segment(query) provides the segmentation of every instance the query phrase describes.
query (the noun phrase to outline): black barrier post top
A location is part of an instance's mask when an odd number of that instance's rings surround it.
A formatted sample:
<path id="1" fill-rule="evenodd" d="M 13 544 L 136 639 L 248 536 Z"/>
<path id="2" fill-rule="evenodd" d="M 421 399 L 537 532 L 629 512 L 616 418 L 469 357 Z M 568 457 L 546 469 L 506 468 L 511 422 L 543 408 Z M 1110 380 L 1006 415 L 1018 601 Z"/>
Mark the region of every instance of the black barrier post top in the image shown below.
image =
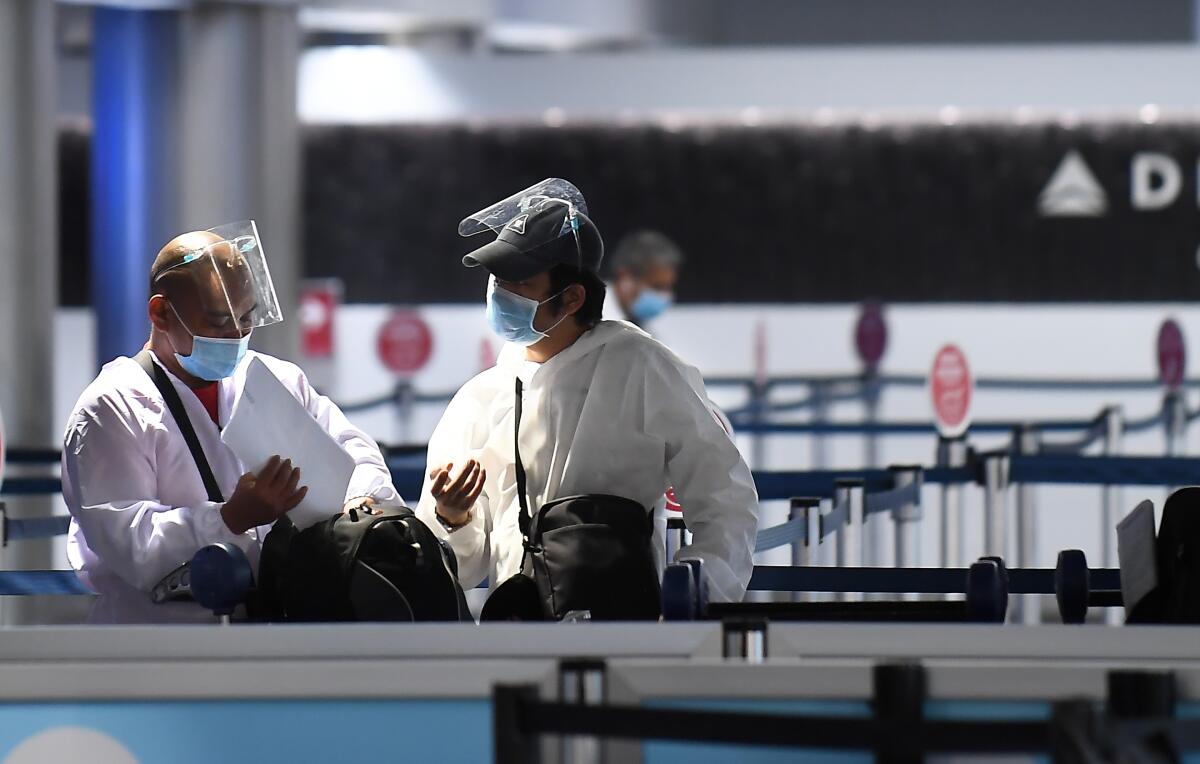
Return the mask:
<path id="1" fill-rule="evenodd" d="M 536 733 L 528 734 L 524 709 L 527 705 L 539 701 L 538 685 L 498 685 L 494 685 L 492 694 L 494 757 L 495 764 L 540 764 L 540 742 Z"/>
<path id="2" fill-rule="evenodd" d="M 582 672 L 597 671 L 604 672 L 607 668 L 607 664 L 604 658 L 592 656 L 568 657 L 559 661 L 559 672 Z"/>
<path id="3" fill-rule="evenodd" d="M 1112 670 L 1107 673 L 1107 709 L 1110 716 L 1117 718 L 1138 719 L 1169 717 L 1175 716 L 1177 697 L 1175 675 L 1169 671 Z"/>
<path id="4" fill-rule="evenodd" d="M 822 499 L 818 497 L 808 496 L 801 497 L 790 497 L 790 507 L 793 509 L 805 508 L 819 506 Z"/>

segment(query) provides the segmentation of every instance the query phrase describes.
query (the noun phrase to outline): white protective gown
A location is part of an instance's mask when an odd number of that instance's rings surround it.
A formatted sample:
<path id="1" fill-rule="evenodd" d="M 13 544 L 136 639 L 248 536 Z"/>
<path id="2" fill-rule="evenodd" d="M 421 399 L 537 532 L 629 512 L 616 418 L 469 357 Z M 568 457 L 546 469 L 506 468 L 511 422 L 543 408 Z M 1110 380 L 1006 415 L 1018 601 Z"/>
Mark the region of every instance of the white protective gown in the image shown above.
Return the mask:
<path id="1" fill-rule="evenodd" d="M 417 514 L 455 549 L 462 585 L 471 588 L 487 577 L 493 587 L 518 572 L 522 553 L 513 448 L 514 380 L 520 374 L 524 387 L 521 452 L 527 475 L 531 511 L 553 499 L 577 494 L 602 493 L 624 496 L 648 507 L 661 507 L 664 490 L 673 484 L 694 542 L 678 555 L 704 559 L 713 601 L 740 601 L 750 578 L 757 523 L 757 496 L 751 473 L 729 435 L 715 417 L 699 372 L 635 326 L 622 321 L 603 321 L 568 348 L 540 366 L 525 361 L 524 348 L 506 344 L 495 367 L 478 374 L 455 395 L 429 441 L 429 467 L 477 459 L 488 473 L 470 525 L 448 534 L 437 521 L 427 474 Z M 661 555 L 662 539 L 656 533 L 655 548 Z"/>
<path id="2" fill-rule="evenodd" d="M 256 572 L 261 544 L 271 526 L 262 526 L 238 535 L 231 532 L 220 517 L 220 504 L 210 502 L 193 458 L 157 387 L 135 360 L 123 356 L 107 364 L 78 400 L 65 431 L 62 463 L 63 497 L 73 518 L 68 541 L 68 559 L 82 581 L 100 594 L 90 617 L 95 622 L 137 622 L 211 620 L 212 615 L 193 603 L 152 604 L 147 593 L 160 579 L 207 544 L 229 541 L 244 549 Z M 370 496 L 387 503 L 400 501 L 378 446 L 368 435 L 354 427 L 333 403 L 315 391 L 297 365 L 250 351 L 232 376 L 218 383 L 218 416 L 224 426 L 244 386 L 250 359 L 258 357 L 354 459 L 357 465 L 345 497 Z M 195 394 L 168 371 L 200 442 L 224 497 L 228 498 L 247 469 L 220 439 L 220 432 Z"/>

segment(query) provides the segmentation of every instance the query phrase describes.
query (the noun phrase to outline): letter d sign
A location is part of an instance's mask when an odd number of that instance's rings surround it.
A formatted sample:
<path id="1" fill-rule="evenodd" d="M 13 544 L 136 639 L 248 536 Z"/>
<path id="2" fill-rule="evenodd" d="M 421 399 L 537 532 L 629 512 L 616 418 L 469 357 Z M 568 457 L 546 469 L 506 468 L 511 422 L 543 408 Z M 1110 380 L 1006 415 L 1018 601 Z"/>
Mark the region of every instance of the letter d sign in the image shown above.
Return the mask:
<path id="1" fill-rule="evenodd" d="M 1182 186 L 1182 175 L 1179 165 L 1168 155 L 1150 152 L 1142 152 L 1134 156 L 1131 170 L 1131 196 L 1132 206 L 1138 210 L 1153 210 L 1165 208 L 1177 199 Z"/>

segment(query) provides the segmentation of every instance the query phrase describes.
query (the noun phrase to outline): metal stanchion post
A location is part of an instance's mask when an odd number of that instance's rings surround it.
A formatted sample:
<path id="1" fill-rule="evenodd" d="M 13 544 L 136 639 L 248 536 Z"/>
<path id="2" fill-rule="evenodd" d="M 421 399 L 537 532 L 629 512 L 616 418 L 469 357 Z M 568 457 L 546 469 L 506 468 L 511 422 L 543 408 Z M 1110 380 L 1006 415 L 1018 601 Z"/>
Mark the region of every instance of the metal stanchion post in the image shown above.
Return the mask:
<path id="1" fill-rule="evenodd" d="M 1123 514 L 1122 507 L 1122 491 L 1118 486 L 1106 485 L 1101 488 L 1102 512 L 1101 549 L 1102 568 L 1115 568 L 1118 563 L 1116 533 L 1115 529 Z M 1104 456 L 1117 456 L 1121 454 L 1124 431 L 1124 416 L 1121 406 L 1109 406 L 1103 413 L 1104 432 L 1103 449 Z M 1117 626 L 1122 621 L 1122 612 L 1115 608 L 1105 608 L 1105 622 Z"/>
<path id="2" fill-rule="evenodd" d="M 841 479 L 835 483 L 835 509 L 839 514 L 844 511 L 846 519 L 844 524 L 837 531 L 837 567 L 860 567 L 862 563 L 862 529 L 865 506 L 865 490 L 863 481 L 856 479 Z M 841 601 L 862 601 L 862 594 L 855 592 L 845 592 L 840 595 Z"/>
<path id="3" fill-rule="evenodd" d="M 924 473 L 920 467 L 906 466 L 896 466 L 891 468 L 894 479 L 894 486 L 898 489 L 913 485 L 917 486 L 916 501 L 905 502 L 893 509 L 892 515 L 894 521 L 895 567 L 920 567 L 920 522 L 923 515 L 920 496 Z"/>
<path id="4" fill-rule="evenodd" d="M 833 512 L 834 500 L 829 498 L 822 498 L 818 506 L 809 515 L 809 551 L 811 564 L 819 566 L 828 566 L 835 563 L 831 558 L 835 552 L 834 546 L 823 543 L 821 534 L 823 518 Z M 836 598 L 832 593 L 823 592 L 809 594 L 810 601 L 830 601 Z"/>
<path id="5" fill-rule="evenodd" d="M 863 393 L 865 420 L 868 426 L 874 426 L 878 421 L 882 389 L 877 373 L 872 369 L 865 372 Z M 880 461 L 879 452 L 879 441 L 878 434 L 872 430 L 865 435 L 864 446 L 864 466 L 869 469 L 877 467 Z"/>
<path id="6" fill-rule="evenodd" d="M 813 519 L 819 511 L 820 499 L 815 497 L 794 497 L 790 500 L 789 515 L 789 522 L 801 519 L 806 528 L 806 537 L 791 543 L 791 565 L 796 566 L 810 566 L 815 564 L 816 539 L 812 536 Z M 806 601 L 810 599 L 807 592 L 792 592 L 792 601 Z"/>
<path id="7" fill-rule="evenodd" d="M 1167 393 L 1164 400 L 1166 435 L 1166 456 L 1182 456 L 1186 449 L 1186 433 L 1187 415 L 1184 396 L 1181 391 L 1173 390 Z"/>
<path id="8" fill-rule="evenodd" d="M 1010 464 L 1010 456 L 1006 453 L 991 453 L 984 456 L 984 555 L 1007 558 L 1007 516 L 1008 506 L 1007 499 Z"/>
<path id="9" fill-rule="evenodd" d="M 665 562 L 669 564 L 674 561 L 679 550 L 690 543 L 690 533 L 687 529 L 684 518 L 672 516 L 667 519 L 665 538 Z"/>
<path id="10" fill-rule="evenodd" d="M 1017 542 L 1016 557 L 1019 567 L 1024 568 L 1036 567 L 1037 549 L 1037 512 L 1035 488 L 1032 484 L 1023 483 L 1016 486 L 1016 496 Z M 1040 450 L 1040 434 L 1031 424 L 1023 424 L 1013 432 L 1013 451 L 1023 456 L 1030 456 L 1038 454 Z M 1040 604 L 1034 595 L 1025 595 L 1016 599 L 1017 610 L 1016 617 L 1022 624 L 1033 624 L 1040 622 Z"/>
<path id="11" fill-rule="evenodd" d="M 752 419 L 755 427 L 751 444 L 751 462 L 755 470 L 766 470 L 766 436 L 761 430 L 761 426 L 765 423 L 767 408 L 768 388 L 765 381 L 757 378 L 750 386 Z"/>
<path id="12" fill-rule="evenodd" d="M 941 491 L 940 519 L 941 521 L 939 559 L 942 567 L 963 567 L 963 522 L 965 493 L 961 485 L 945 484 Z M 938 442 L 936 463 L 938 467 L 951 468 L 958 468 L 966 466 L 968 459 L 968 446 L 965 437 L 953 438 L 940 437 Z"/>
<path id="13" fill-rule="evenodd" d="M 580 705 L 603 705 L 606 695 L 606 665 L 602 659 L 573 659 L 559 662 L 559 697 L 562 702 Z M 599 737 L 572 735 L 562 737 L 561 760 L 563 764 L 600 764 L 603 760 L 603 745 Z"/>
<path id="14" fill-rule="evenodd" d="M 397 432 L 396 439 L 399 444 L 406 444 L 411 442 L 413 430 L 413 414 L 415 406 L 415 389 L 410 379 L 405 376 L 397 380 L 394 391 L 394 396 L 397 418 Z"/>
<path id="15" fill-rule="evenodd" d="M 722 622 L 723 638 L 723 657 L 727 659 L 740 659 L 750 663 L 762 663 L 767 658 L 768 652 L 767 632 L 768 626 L 767 619 L 731 619 Z"/>
<path id="16" fill-rule="evenodd" d="M 1121 520 L 1121 506 L 1120 490 L 1117 486 L 1105 485 L 1102 489 L 1103 525 L 1101 537 L 1102 545 L 1102 566 L 1106 568 L 1116 567 L 1117 562 L 1115 525 Z M 1104 429 L 1103 450 L 1104 456 L 1119 456 L 1122 451 L 1122 440 L 1124 432 L 1124 419 L 1121 407 L 1112 406 L 1105 409 L 1103 415 Z"/>
<path id="17" fill-rule="evenodd" d="M 824 384 L 818 381 L 812 381 L 810 385 L 810 398 L 812 402 L 812 413 L 811 417 L 814 424 L 825 424 L 828 420 L 828 403 L 826 399 Z M 812 470 L 825 469 L 828 465 L 828 457 L 825 439 L 824 435 L 815 431 L 812 436 Z"/>

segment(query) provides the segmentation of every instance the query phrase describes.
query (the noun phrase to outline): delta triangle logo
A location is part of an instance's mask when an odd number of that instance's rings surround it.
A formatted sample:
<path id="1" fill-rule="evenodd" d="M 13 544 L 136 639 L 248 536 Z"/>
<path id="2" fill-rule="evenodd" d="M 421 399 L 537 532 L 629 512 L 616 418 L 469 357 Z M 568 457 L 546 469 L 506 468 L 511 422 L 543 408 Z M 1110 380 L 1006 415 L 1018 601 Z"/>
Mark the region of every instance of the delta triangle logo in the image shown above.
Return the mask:
<path id="1" fill-rule="evenodd" d="M 1071 150 L 1063 158 L 1039 196 L 1038 203 L 1039 213 L 1044 217 L 1099 217 L 1106 214 L 1108 206 L 1106 193 L 1077 150 Z"/>
<path id="2" fill-rule="evenodd" d="M 518 235 L 524 235 L 526 230 L 526 223 L 528 219 L 528 214 L 522 214 L 510 222 L 506 227 L 509 230 L 515 231 Z"/>

